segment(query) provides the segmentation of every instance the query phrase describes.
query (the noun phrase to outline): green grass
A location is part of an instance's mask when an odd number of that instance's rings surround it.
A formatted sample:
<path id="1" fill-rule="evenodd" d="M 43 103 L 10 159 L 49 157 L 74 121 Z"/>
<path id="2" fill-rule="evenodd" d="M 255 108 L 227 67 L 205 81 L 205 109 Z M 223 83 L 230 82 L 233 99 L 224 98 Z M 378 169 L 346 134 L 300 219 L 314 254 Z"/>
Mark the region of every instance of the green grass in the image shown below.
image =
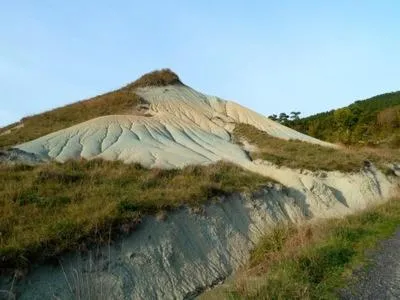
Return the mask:
<path id="1" fill-rule="evenodd" d="M 279 166 L 285 166 L 291 168 L 307 169 L 313 171 L 321 170 L 330 171 L 357 172 L 363 167 L 364 161 L 369 160 L 383 167 L 386 162 L 400 161 L 400 149 L 353 149 L 347 148 L 337 149 L 325 147 L 297 140 L 289 140 L 289 141 L 274 137 L 250 125 L 244 124 L 238 124 L 235 128 L 233 134 L 235 140 L 239 143 L 242 137 L 250 143 L 257 146 L 259 150 L 250 153 L 251 159 L 261 159 L 269 161 Z"/>
<path id="2" fill-rule="evenodd" d="M 170 84 L 182 84 L 177 75 L 168 69 L 158 70 L 144 75 L 134 82 L 120 89 L 86 100 L 84 100 L 39 114 L 26 117 L 21 120 L 23 127 L 12 129 L 20 123 L 12 124 L 3 128 L 0 128 L 0 149 L 32 140 L 55 131 L 63 129 L 94 118 L 108 115 L 119 114 L 132 114 L 137 113 L 136 109 L 137 105 L 146 102 L 135 93 L 136 88 L 148 86 L 164 86 Z M 1 134 L 6 132 L 12 130 L 10 134 Z"/>
<path id="3" fill-rule="evenodd" d="M 0 165 L 0 267 L 13 266 L 23 263 L 26 259 L 31 260 L 56 255 L 65 250 L 78 248 L 87 243 L 107 241 L 110 228 L 114 232 L 133 230 L 143 215 L 174 209 L 184 205 L 198 206 L 217 196 L 256 189 L 272 180 L 227 163 L 221 163 L 205 166 L 189 166 L 181 170 L 146 169 L 137 164 L 125 164 L 121 162 L 109 162 L 101 160 L 91 160 L 89 161 L 69 161 L 63 164 L 53 162 L 36 166 L 17 165 L 13 166 Z"/>
<path id="4" fill-rule="evenodd" d="M 342 219 L 336 219 L 307 225 L 297 228 L 289 226 L 279 226 L 263 238 L 253 252 L 248 268 L 239 275 L 237 281 L 228 291 L 228 298 L 239 299 L 337 299 L 339 289 L 347 286 L 356 281 L 351 277 L 353 271 L 368 263 L 366 255 L 366 250 L 374 248 L 380 240 L 390 237 L 400 225 L 400 199 L 394 199 L 382 205 Z"/>

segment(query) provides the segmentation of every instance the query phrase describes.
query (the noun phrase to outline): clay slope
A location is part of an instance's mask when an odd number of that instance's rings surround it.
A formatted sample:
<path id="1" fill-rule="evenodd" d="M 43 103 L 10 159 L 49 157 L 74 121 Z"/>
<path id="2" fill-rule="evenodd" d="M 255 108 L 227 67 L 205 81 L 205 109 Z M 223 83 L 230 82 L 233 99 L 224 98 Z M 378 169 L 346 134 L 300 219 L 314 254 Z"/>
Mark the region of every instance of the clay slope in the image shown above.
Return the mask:
<path id="1" fill-rule="evenodd" d="M 273 136 L 285 139 L 297 139 L 308 142 L 328 146 L 333 145 L 305 135 L 281 125 L 259 114 L 232 102 L 202 94 L 184 85 L 169 85 L 161 87 L 146 87 L 137 89 L 136 93 L 148 103 L 141 108 L 145 112 L 141 115 L 113 115 L 96 118 L 50 134 L 29 142 L 14 147 L 29 153 L 33 153 L 42 159 L 54 159 L 62 162 L 69 159 L 84 158 L 89 159 L 99 157 L 110 160 L 121 160 L 125 162 L 139 162 L 148 167 L 162 167 L 166 168 L 179 167 L 189 164 L 201 164 L 213 162 L 223 159 L 235 162 L 240 164 L 248 160 L 246 153 L 232 141 L 230 133 L 238 122 L 252 125 L 264 131 Z"/>

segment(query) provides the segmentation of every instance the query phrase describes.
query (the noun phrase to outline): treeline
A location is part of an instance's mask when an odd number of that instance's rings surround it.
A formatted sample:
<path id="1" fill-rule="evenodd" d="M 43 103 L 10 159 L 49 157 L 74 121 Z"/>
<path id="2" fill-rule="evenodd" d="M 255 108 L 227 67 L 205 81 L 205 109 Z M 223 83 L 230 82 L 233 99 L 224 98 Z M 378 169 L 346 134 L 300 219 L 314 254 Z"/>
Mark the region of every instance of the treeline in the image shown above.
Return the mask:
<path id="1" fill-rule="evenodd" d="M 271 119 L 271 120 L 276 121 L 280 123 L 285 125 L 290 121 L 295 121 L 300 120 L 300 116 L 301 112 L 297 112 L 293 111 L 289 115 L 283 112 L 278 115 L 274 114 L 267 117 Z"/>
<path id="2" fill-rule="evenodd" d="M 394 92 L 376 96 L 369 99 L 357 101 L 346 107 L 321 113 L 304 118 L 299 118 L 300 112 L 293 112 L 289 115 L 285 113 L 268 117 L 294 129 L 320 139 L 332 142 L 348 144 L 363 144 L 374 145 L 385 144 L 394 147 L 400 147 L 400 92 Z"/>

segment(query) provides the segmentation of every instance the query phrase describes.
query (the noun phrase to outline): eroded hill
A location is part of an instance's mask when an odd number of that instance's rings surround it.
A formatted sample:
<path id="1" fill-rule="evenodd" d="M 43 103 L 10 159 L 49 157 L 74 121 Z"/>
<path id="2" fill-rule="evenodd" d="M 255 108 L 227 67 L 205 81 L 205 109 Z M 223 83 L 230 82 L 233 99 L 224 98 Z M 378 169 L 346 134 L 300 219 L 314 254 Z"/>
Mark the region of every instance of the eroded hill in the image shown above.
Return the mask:
<path id="1" fill-rule="evenodd" d="M 173 71 L 165 70 L 150 73 L 120 90 L 25 119 L 18 125 L 3 129 L 0 139 L 2 146 L 11 148 L 0 153 L 0 264 L 2 271 L 16 266 L 19 276 L 32 267 L 32 272 L 14 286 L 14 279 L 0 277 L 0 292 L 17 287 L 21 299 L 47 299 L 51 297 L 93 299 L 191 298 L 226 278 L 246 262 L 251 250 L 265 232 L 282 222 L 297 224 L 313 219 L 346 215 L 387 199 L 396 192 L 398 165 L 390 163 L 393 158 L 392 153 L 361 153 L 316 139 L 279 124 L 236 103 L 200 93 L 183 84 Z M 56 265 L 33 266 L 32 262 L 57 257 Z M 29 158 L 33 165 L 20 164 L 19 157 Z M 80 251 L 63 253 L 67 250 Z"/>

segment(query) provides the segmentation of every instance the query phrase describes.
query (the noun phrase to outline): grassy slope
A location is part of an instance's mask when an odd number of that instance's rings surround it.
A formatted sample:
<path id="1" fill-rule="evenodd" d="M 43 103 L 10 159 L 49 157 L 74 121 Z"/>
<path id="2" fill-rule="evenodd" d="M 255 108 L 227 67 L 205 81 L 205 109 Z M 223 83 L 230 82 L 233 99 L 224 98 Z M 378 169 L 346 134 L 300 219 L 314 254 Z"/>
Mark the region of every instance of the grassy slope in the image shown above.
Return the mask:
<path id="1" fill-rule="evenodd" d="M 22 263 L 27 259 L 34 259 L 39 257 L 50 257 L 65 250 L 79 248 L 83 242 L 100 242 L 104 233 L 112 229 L 131 230 L 143 214 L 150 214 L 179 207 L 182 205 L 197 206 L 216 196 L 237 192 L 256 189 L 271 180 L 227 163 L 219 163 L 207 166 L 192 166 L 179 170 L 144 169 L 138 164 L 133 165 L 99 160 L 89 161 L 70 161 L 63 164 L 51 163 L 32 167 L 20 165 L 12 166 L 0 165 L 0 269 L 7 265 L 14 266 Z M 107 240 L 109 234 L 105 234 Z"/>
<path id="2" fill-rule="evenodd" d="M 400 149 L 359 149 L 353 150 L 348 148 L 338 149 L 324 147 L 296 140 L 285 140 L 273 137 L 262 131 L 250 125 L 242 124 L 238 124 L 233 133 L 235 140 L 240 143 L 240 139 L 244 138 L 250 143 L 258 147 L 258 150 L 249 154 L 254 159 L 260 158 L 274 163 L 292 168 L 302 168 L 314 171 L 316 170 L 354 172 L 361 169 L 365 160 L 369 160 L 374 162 L 379 166 L 383 166 L 385 162 L 400 160 Z"/>
<path id="3" fill-rule="evenodd" d="M 135 94 L 134 90 L 140 87 L 153 86 L 163 86 L 173 84 L 182 84 L 177 75 L 168 69 L 158 70 L 144 75 L 134 82 L 118 90 L 86 100 L 81 101 L 43 113 L 23 118 L 21 121 L 24 126 L 13 130 L 11 134 L 7 134 L 1 135 L 1 133 L 8 130 L 13 126 L 8 126 L 0 129 L 0 148 L 11 146 L 37 138 L 55 131 L 63 129 L 94 118 L 107 115 L 118 114 L 131 113 L 135 108 L 139 104 L 143 101 L 140 97 Z"/>
<path id="4" fill-rule="evenodd" d="M 380 143 L 398 148 L 400 145 L 400 92 L 394 92 L 376 96 L 369 99 L 355 102 L 347 107 L 313 115 L 296 121 L 290 121 L 286 124 L 294 129 L 323 140 L 334 142 L 340 142 L 348 144 L 375 144 Z"/>
<path id="5" fill-rule="evenodd" d="M 392 199 L 387 203 L 379 206 L 342 219 L 336 219 L 295 227 L 284 225 L 276 228 L 270 233 L 264 236 L 254 250 L 248 266 L 237 275 L 235 281 L 227 288 L 213 292 L 208 296 L 210 300 L 224 295 L 231 299 L 338 299 L 338 289 L 348 286 L 352 279 L 351 274 L 362 265 L 368 262 L 366 255 L 366 250 L 375 248 L 378 241 L 390 237 L 400 225 L 400 199 Z"/>

